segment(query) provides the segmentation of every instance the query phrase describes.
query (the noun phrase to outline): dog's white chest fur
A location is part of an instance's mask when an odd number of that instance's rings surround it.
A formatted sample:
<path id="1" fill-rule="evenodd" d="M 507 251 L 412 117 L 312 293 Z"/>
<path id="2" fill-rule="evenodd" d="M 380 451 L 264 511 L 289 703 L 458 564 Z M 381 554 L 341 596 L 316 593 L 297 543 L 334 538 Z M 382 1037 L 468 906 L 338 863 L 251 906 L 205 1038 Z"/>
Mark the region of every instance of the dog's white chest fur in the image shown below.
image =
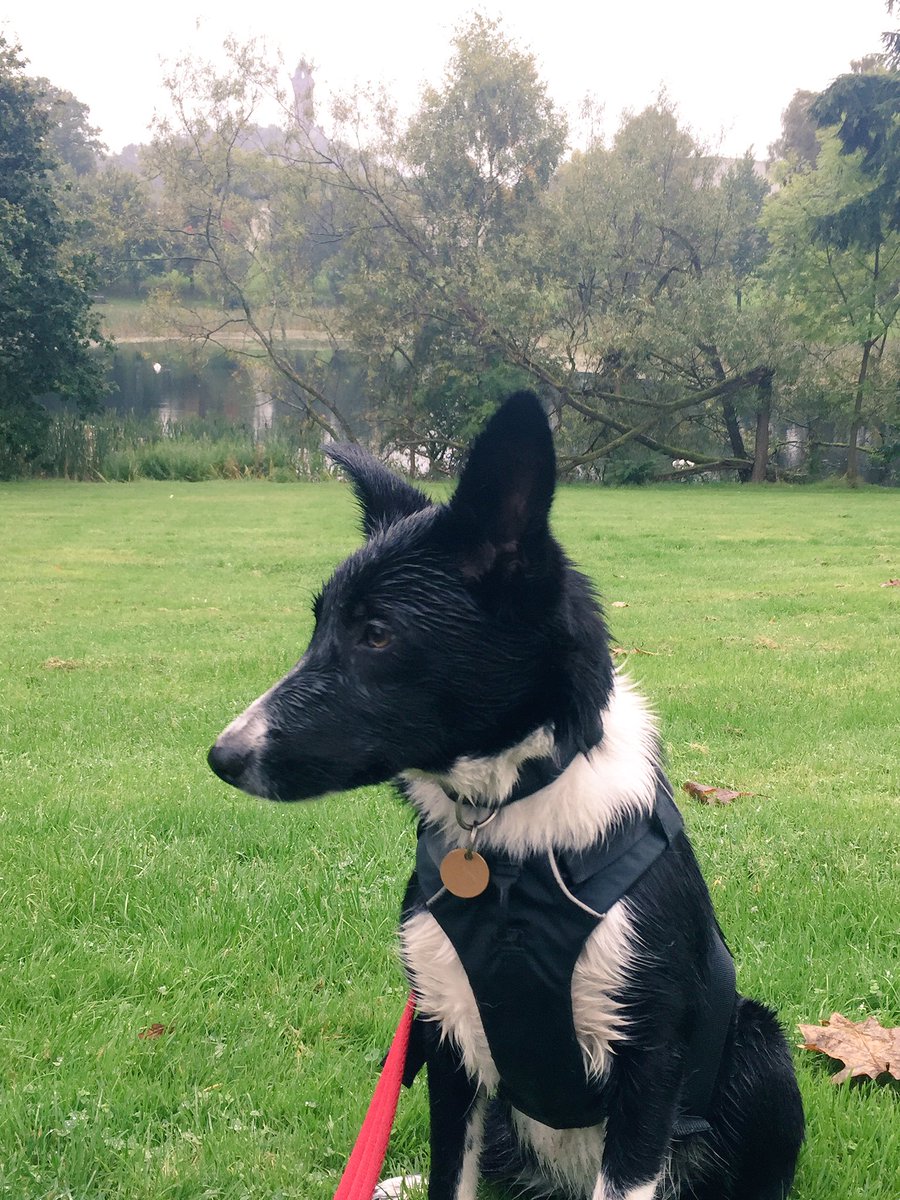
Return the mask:
<path id="1" fill-rule="evenodd" d="M 402 953 L 418 1000 L 419 1015 L 438 1024 L 442 1037 L 452 1040 L 458 1050 L 468 1073 L 487 1094 L 496 1089 L 499 1079 L 468 977 L 450 940 L 431 913 L 421 911 L 405 921 L 401 930 Z M 628 1022 L 616 997 L 625 982 L 632 956 L 631 926 L 625 902 L 618 902 L 586 940 L 572 977 L 572 1008 L 575 1030 L 588 1074 L 599 1079 L 606 1073 L 616 1038 L 623 1036 Z M 541 1163 L 549 1184 L 562 1184 L 591 1193 L 602 1160 L 604 1127 L 556 1131 L 520 1113 L 514 1113 L 514 1123 L 519 1137 L 529 1144 Z"/>
<path id="2" fill-rule="evenodd" d="M 417 997 L 420 1016 L 438 1023 L 443 1037 L 451 1039 L 459 1049 L 468 1072 L 489 1092 L 500 1082 L 473 993 L 464 968 L 447 934 L 429 912 L 419 912 L 404 922 L 401 932 L 402 953 Z M 572 980 L 572 1007 L 575 1030 L 589 1076 L 600 1079 L 607 1072 L 613 1041 L 625 1032 L 626 1019 L 616 995 L 625 984 L 632 955 L 631 926 L 624 901 L 616 904 L 587 939 L 575 967 Z"/>

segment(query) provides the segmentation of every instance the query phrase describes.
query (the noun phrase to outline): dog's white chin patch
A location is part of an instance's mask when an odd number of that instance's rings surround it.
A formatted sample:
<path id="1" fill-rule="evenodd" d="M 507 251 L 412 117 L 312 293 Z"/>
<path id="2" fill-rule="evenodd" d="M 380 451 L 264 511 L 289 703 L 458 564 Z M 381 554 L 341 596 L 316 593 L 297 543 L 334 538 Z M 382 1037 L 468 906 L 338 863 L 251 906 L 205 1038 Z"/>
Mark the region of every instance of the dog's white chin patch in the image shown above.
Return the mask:
<path id="1" fill-rule="evenodd" d="M 455 807 L 444 788 L 448 787 L 489 809 L 501 805 L 496 817 L 479 835 L 479 844 L 517 857 L 551 849 L 570 850 L 584 849 L 635 812 L 651 812 L 655 800 L 658 740 L 655 721 L 644 700 L 625 677 L 618 675 L 607 706 L 602 712 L 603 738 L 588 755 L 578 755 L 564 772 L 547 787 L 506 807 L 501 800 L 513 790 L 522 762 L 551 753 L 553 744 L 546 730 L 538 730 L 517 746 L 491 759 L 460 759 L 446 776 L 432 776 L 410 770 L 402 775 L 410 800 L 426 820 L 439 826 L 450 841 L 462 845 L 466 837 L 455 818 Z"/>
<path id="2" fill-rule="evenodd" d="M 520 743 L 499 755 L 487 757 L 460 757 L 446 775 L 434 777 L 443 789 L 449 790 L 470 801 L 492 804 L 502 803 L 511 793 L 517 782 L 520 768 L 527 760 L 549 756 L 554 750 L 554 740 L 550 730 L 543 728 L 534 732 Z M 433 778 L 422 773 L 408 772 L 410 776 L 425 779 Z"/>

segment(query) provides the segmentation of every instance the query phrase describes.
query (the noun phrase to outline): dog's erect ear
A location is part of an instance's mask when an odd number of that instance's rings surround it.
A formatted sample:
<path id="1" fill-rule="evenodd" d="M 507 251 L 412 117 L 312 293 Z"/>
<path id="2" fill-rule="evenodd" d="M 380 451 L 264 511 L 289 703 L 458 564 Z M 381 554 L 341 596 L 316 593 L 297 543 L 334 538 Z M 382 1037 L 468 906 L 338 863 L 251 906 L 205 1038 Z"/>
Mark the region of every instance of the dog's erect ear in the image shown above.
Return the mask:
<path id="1" fill-rule="evenodd" d="M 548 536 L 548 519 L 555 486 L 555 456 L 549 423 L 540 401 L 532 392 L 522 391 L 513 395 L 498 409 L 474 443 L 450 507 L 464 522 L 473 523 L 481 544 L 481 551 L 467 565 L 467 574 L 480 575 L 491 567 L 498 557 L 506 560 L 527 558 L 530 549 L 542 543 Z"/>
<path id="2" fill-rule="evenodd" d="M 326 446 L 324 452 L 348 474 L 361 509 L 365 536 L 370 537 L 376 532 L 402 518 L 413 514 L 429 506 L 431 502 L 426 495 L 397 476 L 361 447 L 350 442 Z"/>

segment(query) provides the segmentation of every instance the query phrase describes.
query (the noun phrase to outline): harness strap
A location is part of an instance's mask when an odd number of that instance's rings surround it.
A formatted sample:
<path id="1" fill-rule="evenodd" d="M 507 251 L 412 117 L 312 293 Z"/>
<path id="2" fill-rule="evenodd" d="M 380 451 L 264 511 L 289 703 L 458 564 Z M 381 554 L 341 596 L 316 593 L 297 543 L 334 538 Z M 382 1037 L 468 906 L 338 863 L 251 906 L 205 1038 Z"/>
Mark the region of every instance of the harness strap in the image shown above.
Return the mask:
<path id="1" fill-rule="evenodd" d="M 702 1007 L 698 1012 L 687 1052 L 688 1069 L 682 1094 L 682 1103 L 685 1115 L 676 1122 L 673 1136 L 680 1138 L 710 1129 L 705 1116 L 709 1113 L 713 1094 L 720 1070 L 726 1040 L 732 1024 L 736 1001 L 736 976 L 734 962 L 717 925 L 708 951 L 706 967 L 707 984 Z"/>

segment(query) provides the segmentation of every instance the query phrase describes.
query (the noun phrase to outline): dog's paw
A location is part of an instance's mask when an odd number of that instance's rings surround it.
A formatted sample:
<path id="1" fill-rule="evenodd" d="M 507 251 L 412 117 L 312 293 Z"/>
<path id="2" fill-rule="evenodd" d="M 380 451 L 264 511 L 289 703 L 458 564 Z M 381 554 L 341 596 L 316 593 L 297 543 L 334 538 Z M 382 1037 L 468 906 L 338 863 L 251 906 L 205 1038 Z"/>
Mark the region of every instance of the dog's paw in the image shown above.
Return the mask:
<path id="1" fill-rule="evenodd" d="M 414 1175 L 394 1178 L 382 1181 L 378 1184 L 373 1194 L 372 1200 L 411 1200 L 413 1196 L 422 1185 L 424 1181 L 422 1175 Z"/>

